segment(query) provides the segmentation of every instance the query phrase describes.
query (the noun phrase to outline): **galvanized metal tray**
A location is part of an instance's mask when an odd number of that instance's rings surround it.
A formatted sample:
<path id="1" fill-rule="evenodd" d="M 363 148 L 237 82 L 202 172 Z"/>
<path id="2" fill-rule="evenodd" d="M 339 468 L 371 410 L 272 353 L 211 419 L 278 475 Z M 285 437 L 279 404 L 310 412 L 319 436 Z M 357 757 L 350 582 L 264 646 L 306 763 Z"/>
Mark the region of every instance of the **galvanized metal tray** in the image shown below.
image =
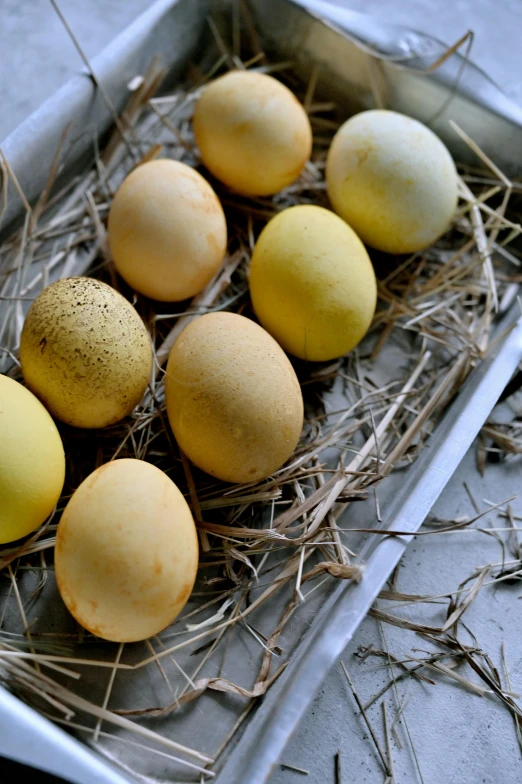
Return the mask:
<path id="1" fill-rule="evenodd" d="M 387 479 L 388 506 L 381 527 L 405 533 L 397 537 L 369 536 L 362 542 L 358 558 L 366 567 L 361 583 L 340 583 L 331 590 L 317 590 L 288 635 L 288 644 L 295 647 L 287 667 L 214 767 L 219 784 L 261 784 L 267 780 L 274 764 L 325 675 L 350 640 L 366 612 L 468 448 L 522 358 L 522 326 L 513 312 L 501 326 L 495 350 L 474 369 L 421 456 L 399 480 Z M 386 91 L 386 105 L 431 123 L 459 161 L 471 160 L 473 154 L 448 127 L 449 116 L 473 136 L 474 140 L 506 170 L 515 173 L 522 156 L 522 113 L 484 75 L 456 54 L 428 77 L 423 71 L 443 50 L 441 43 L 404 28 L 380 25 L 368 18 L 313 0 L 303 3 L 331 20 L 325 22 L 289 0 L 249 0 L 264 47 L 279 59 L 293 60 L 295 75 L 306 81 L 314 64 L 321 64 L 322 97 L 335 100 L 344 115 L 373 106 L 371 62 L 381 70 Z M 109 743 L 104 750 L 127 770 L 125 775 L 5 691 L 0 689 L 0 752 L 78 782 L 128 782 L 136 776 L 159 781 L 191 781 L 184 768 L 167 768 L 162 759 L 152 765 L 138 750 Z M 61 179 L 68 179 L 92 157 L 92 139 L 102 137 L 113 119 L 87 74 L 76 77 L 7 139 L 2 148 L 28 199 L 34 199 L 44 187 L 57 142 L 67 124 L 73 123 L 73 141 Z M 126 84 L 158 53 L 169 70 L 169 82 L 174 84 L 189 58 L 199 57 L 209 4 L 203 0 L 160 0 L 93 62 L 93 70 L 118 112 L 126 102 Z M 239 707 L 213 696 L 195 710 L 163 720 L 167 737 L 189 744 L 194 737 L 206 752 L 215 749 L 239 716 Z M 158 685 L 131 670 L 120 673 L 117 696 L 121 704 L 144 693 L 159 694 Z M 248 677 L 259 644 L 246 633 L 234 653 L 234 675 Z M 15 223 L 21 214 L 21 203 L 12 189 L 3 226 Z M 107 678 L 93 682 L 85 670 L 86 688 L 103 696 Z M 217 18 L 230 12 L 231 1 L 220 0 L 212 5 Z M 48 607 L 57 624 L 64 624 L 62 608 Z M 372 510 L 358 511 L 358 521 L 372 520 Z M 262 612 L 279 613 L 284 605 L 276 602 Z"/>

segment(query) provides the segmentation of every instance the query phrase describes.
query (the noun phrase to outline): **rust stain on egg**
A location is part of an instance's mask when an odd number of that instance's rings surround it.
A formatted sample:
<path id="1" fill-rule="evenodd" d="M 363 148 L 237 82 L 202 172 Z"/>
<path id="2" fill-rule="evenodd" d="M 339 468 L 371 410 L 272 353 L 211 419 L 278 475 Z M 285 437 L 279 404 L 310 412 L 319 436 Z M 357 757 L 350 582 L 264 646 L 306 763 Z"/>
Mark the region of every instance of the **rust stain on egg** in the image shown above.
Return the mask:
<path id="1" fill-rule="evenodd" d="M 191 583 L 186 583 L 185 586 L 180 589 L 179 597 L 179 602 L 185 604 L 189 597 L 192 591 L 192 587 L 193 587 Z"/>
<path id="2" fill-rule="evenodd" d="M 181 162 L 168 159 L 158 159 L 141 165 L 126 178 L 118 190 L 110 208 L 108 223 L 109 243 L 116 268 L 129 285 L 142 294 L 153 299 L 169 302 L 184 300 L 200 292 L 216 272 L 224 257 L 227 240 L 226 220 L 219 200 L 209 183 L 191 167 Z M 206 241 L 209 231 L 219 239 L 214 245 Z"/>
<path id="3" fill-rule="evenodd" d="M 164 473 L 151 464 L 135 459 L 119 459 L 102 466 L 80 485 L 69 501 L 58 526 L 55 556 L 55 569 L 58 588 L 67 607 L 78 623 L 97 636 L 116 642 L 131 642 L 145 639 L 158 633 L 168 626 L 182 609 L 190 594 L 195 579 L 198 562 L 198 545 L 195 525 L 187 503 L 176 486 Z"/>

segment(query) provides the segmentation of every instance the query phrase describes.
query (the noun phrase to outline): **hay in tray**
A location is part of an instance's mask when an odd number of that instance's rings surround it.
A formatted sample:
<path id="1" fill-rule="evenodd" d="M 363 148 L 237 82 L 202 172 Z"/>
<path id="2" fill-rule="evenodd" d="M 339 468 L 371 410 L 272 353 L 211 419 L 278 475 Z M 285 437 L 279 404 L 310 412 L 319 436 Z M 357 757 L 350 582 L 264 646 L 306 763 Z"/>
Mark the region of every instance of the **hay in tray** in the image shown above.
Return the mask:
<path id="1" fill-rule="evenodd" d="M 369 528 L 379 528 L 386 519 L 386 504 L 400 471 L 414 462 L 469 372 L 487 351 L 500 316 L 514 300 L 521 277 L 519 252 L 513 242 L 521 231 L 512 203 L 520 190 L 457 128 L 477 154 L 477 169 L 460 168 L 460 203 L 451 230 L 428 250 L 400 259 L 373 254 L 379 281 L 379 306 L 369 335 L 349 356 L 324 365 L 294 362 L 305 397 L 305 425 L 299 445 L 288 463 L 266 482 L 239 486 L 225 485 L 195 470 L 179 452 L 167 425 L 162 373 L 171 345 L 188 321 L 212 310 L 226 309 L 252 316 L 248 292 L 248 266 L 255 239 L 270 216 L 291 205 L 309 203 L 328 206 L 324 178 L 326 152 L 337 127 L 333 105 L 321 100 L 320 73 L 313 69 L 308 85 L 297 85 L 289 65 L 268 62 L 250 25 L 233 13 L 230 47 L 211 19 L 216 54 L 210 70 L 191 65 L 181 86 L 168 93 L 158 93 L 165 74 L 156 60 L 129 84 L 129 103 L 103 150 L 96 147 L 93 166 L 58 191 L 53 187 L 68 139 L 60 141 L 45 190 L 33 208 L 26 203 L 23 225 L 0 246 L 0 371 L 21 380 L 17 355 L 24 312 L 43 287 L 59 277 L 88 274 L 109 282 L 134 303 L 147 326 L 155 349 L 156 375 L 143 401 L 125 421 L 103 431 L 82 431 L 60 425 L 69 464 L 64 492 L 54 516 L 23 543 L 1 548 L 0 679 L 15 693 L 113 759 L 143 775 L 170 774 L 187 781 L 213 777 L 213 765 L 255 703 L 277 679 L 336 579 L 359 580 L 363 567 L 356 557 Z M 191 114 L 203 83 L 234 66 L 274 72 L 297 93 L 309 113 L 315 140 L 312 158 L 298 182 L 272 198 L 243 198 L 211 180 L 226 210 L 230 241 L 224 265 L 204 292 L 187 305 L 158 305 L 134 294 L 116 274 L 107 249 L 106 220 L 111 200 L 122 178 L 138 163 L 160 156 L 175 158 L 201 169 L 191 127 Z M 193 597 L 182 614 L 162 635 L 144 643 L 121 646 L 99 641 L 77 627 L 63 607 L 55 586 L 52 562 L 56 525 L 71 493 L 96 466 L 119 457 L 143 458 L 164 469 L 185 493 L 197 520 L 203 554 Z M 483 458 L 520 452 L 520 425 L 491 422 L 483 432 Z M 1 157 L 3 184 L 16 176 Z"/>

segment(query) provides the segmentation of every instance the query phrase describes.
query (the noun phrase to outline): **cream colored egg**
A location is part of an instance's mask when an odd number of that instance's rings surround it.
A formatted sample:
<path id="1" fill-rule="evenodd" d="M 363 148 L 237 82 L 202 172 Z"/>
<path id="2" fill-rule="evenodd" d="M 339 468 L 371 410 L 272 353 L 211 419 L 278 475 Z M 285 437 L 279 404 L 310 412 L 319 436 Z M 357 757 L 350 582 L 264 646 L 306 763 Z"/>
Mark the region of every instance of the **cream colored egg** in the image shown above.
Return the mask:
<path id="1" fill-rule="evenodd" d="M 192 167 L 177 161 L 163 159 L 149 162 L 139 166 L 130 173 L 118 190 L 110 208 L 108 223 L 109 244 L 116 267 L 128 284 L 143 295 L 157 300 L 170 302 L 184 300 L 201 292 L 219 268 L 225 254 L 227 243 L 227 231 L 225 217 L 220 203 L 210 184 Z"/>
<path id="2" fill-rule="evenodd" d="M 269 195 L 277 192 L 294 182 L 300 174 L 310 156 L 312 145 L 311 127 L 304 108 L 289 89 L 271 76 L 249 71 L 233 71 L 210 83 L 203 91 L 196 106 L 194 117 L 194 131 L 203 162 L 214 176 L 233 189 L 245 195 Z"/>
<path id="3" fill-rule="evenodd" d="M 39 400 L 25 387 L 4 375 L 0 375 L 0 544 L 13 541 L 30 533 L 39 527 L 50 514 L 57 503 L 63 487 L 65 471 L 64 451 L 60 435 L 51 417 Z"/>
<path id="4" fill-rule="evenodd" d="M 73 426 L 87 428 L 100 428 L 113 424 L 129 414 L 140 401 L 150 380 L 152 368 L 152 351 L 148 334 L 142 320 L 129 302 L 112 287 L 91 278 L 69 278 L 60 280 L 45 289 L 31 305 L 24 324 L 21 338 L 20 357 L 23 373 L 27 384 L 55 417 Z"/>
<path id="5" fill-rule="evenodd" d="M 265 330 L 250 319 L 227 311 L 202 316 L 188 325 L 175 342 L 169 358 L 165 385 L 167 412 L 172 429 L 180 447 L 195 465 L 219 479 L 236 483 L 258 481 L 269 476 L 286 462 L 297 445 L 303 424 L 303 400 L 297 377 L 286 355 Z"/>
<path id="6" fill-rule="evenodd" d="M 198 546 L 195 525 L 187 503 L 177 487 L 164 472 L 148 463 L 133 459 L 121 459 L 105 464 L 92 473 L 77 489 L 66 506 L 58 527 L 55 554 L 56 579 L 61 596 L 74 618 L 94 635 L 116 642 L 133 642 L 156 635 L 170 624 L 186 604 L 194 584 L 198 562 Z"/>
<path id="7" fill-rule="evenodd" d="M 250 291 L 254 309 L 261 323 L 287 352 L 306 360 L 323 361 L 339 357 L 352 349 L 364 336 L 370 325 L 375 311 L 377 291 L 374 270 L 365 248 L 353 230 L 333 212 L 317 206 L 301 205 L 284 210 L 270 220 L 261 233 L 255 246 L 250 269 Z"/>
<path id="8" fill-rule="evenodd" d="M 343 124 L 334 138 L 328 154 L 326 174 L 328 193 L 335 211 L 351 226 L 365 243 L 377 249 L 394 254 L 410 253 L 427 247 L 449 228 L 457 203 L 457 173 L 451 156 L 444 144 L 430 129 L 414 119 L 392 111 L 370 110 L 356 115 Z"/>

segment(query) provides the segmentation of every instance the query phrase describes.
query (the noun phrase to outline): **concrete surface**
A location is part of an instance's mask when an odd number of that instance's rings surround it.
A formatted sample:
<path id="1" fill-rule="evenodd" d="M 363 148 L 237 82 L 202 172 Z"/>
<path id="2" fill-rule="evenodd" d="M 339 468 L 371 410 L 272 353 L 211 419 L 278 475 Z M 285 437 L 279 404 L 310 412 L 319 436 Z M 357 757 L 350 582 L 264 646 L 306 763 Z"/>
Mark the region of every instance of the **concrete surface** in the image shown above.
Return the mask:
<path id="1" fill-rule="evenodd" d="M 489 695 L 478 697 L 445 677 L 435 674 L 436 686 L 405 680 L 386 694 L 388 716 L 393 722 L 399 704 L 405 706 L 398 727 L 398 739 L 391 742 L 397 784 L 420 781 L 426 784 L 514 784 L 522 781 L 522 762 L 511 714 Z M 5 137 L 22 119 L 80 67 L 78 57 L 48 0 L 0 0 L 0 139 Z M 284 753 L 283 762 L 308 770 L 308 775 L 280 767 L 273 775 L 271 784 L 338 784 L 383 782 L 385 778 L 371 741 L 341 671 L 337 666 L 325 682 L 307 717 Z M 521 67 L 519 57 L 522 4 L 519 0 L 404 0 L 401 4 L 377 0 L 350 0 L 344 5 L 393 21 L 411 25 L 453 44 L 469 27 L 476 31 L 472 57 L 514 98 L 522 101 Z M 444 537 L 418 538 L 410 548 L 399 570 L 398 589 L 404 592 L 438 594 L 452 590 L 477 566 L 502 558 L 499 546 L 490 536 L 463 533 Z M 515 691 L 522 691 L 522 609 L 518 585 L 504 585 L 484 590 L 479 601 L 469 611 L 466 622 L 499 667 L 502 640 Z M 462 482 L 466 481 L 483 509 L 485 498 L 496 503 L 519 490 L 522 462 L 490 466 L 482 479 L 474 468 L 474 454 L 470 452 L 434 510 L 439 516 L 451 518 L 474 512 Z M 390 678 L 380 659 L 370 658 L 363 662 L 354 655 L 360 646 L 383 648 L 400 657 L 412 655 L 412 649 L 429 647 L 421 637 L 389 626 L 382 627 L 368 617 L 343 657 L 364 702 Z M 61 7 L 89 57 L 95 54 L 148 4 L 145 0 L 61 0 Z M 444 608 L 434 603 L 429 610 L 412 605 L 400 611 L 401 616 L 439 625 Z M 367 713 L 382 743 L 381 707 L 378 702 Z M 340 751 L 342 778 L 335 777 L 335 755 Z M 522 514 L 522 502 L 516 500 L 513 508 Z M 493 513 L 490 523 L 501 525 Z"/>
<path id="2" fill-rule="evenodd" d="M 0 0 L 0 141 L 4 138 L 35 109 L 82 67 L 78 54 L 49 0 Z M 87 56 L 92 57 L 102 49 L 122 30 L 150 5 L 149 0 L 59 0 L 59 6 L 78 38 Z"/>

